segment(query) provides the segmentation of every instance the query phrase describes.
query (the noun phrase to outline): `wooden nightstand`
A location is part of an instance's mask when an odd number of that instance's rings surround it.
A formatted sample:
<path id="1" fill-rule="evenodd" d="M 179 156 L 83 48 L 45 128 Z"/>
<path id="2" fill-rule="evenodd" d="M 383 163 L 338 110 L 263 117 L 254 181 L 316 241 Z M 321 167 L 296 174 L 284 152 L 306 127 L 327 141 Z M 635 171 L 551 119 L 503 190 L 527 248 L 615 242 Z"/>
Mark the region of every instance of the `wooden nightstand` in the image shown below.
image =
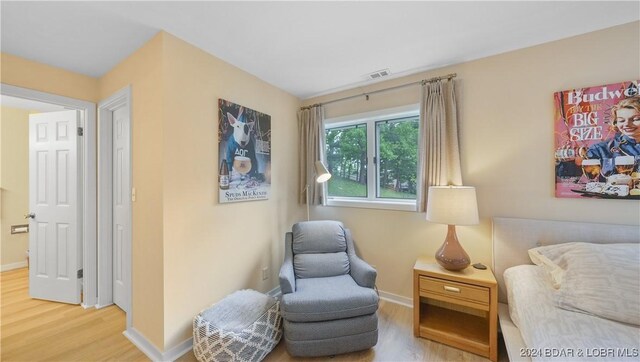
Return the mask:
<path id="1" fill-rule="evenodd" d="M 471 266 L 461 271 L 449 271 L 443 268 L 432 258 L 421 258 L 416 261 L 414 268 L 414 336 L 426 338 L 486 357 L 493 361 L 497 361 L 497 283 L 491 269 L 481 270 L 476 269 Z"/>

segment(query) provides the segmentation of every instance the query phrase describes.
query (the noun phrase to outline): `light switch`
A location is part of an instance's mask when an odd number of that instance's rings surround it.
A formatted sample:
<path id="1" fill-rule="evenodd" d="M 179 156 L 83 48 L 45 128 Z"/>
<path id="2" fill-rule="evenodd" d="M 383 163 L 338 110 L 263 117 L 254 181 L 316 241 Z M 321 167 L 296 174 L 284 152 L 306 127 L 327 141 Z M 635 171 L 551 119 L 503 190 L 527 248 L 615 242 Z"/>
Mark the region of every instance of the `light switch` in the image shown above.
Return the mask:
<path id="1" fill-rule="evenodd" d="M 131 201 L 134 202 L 136 201 L 136 190 L 134 186 L 131 190 Z"/>

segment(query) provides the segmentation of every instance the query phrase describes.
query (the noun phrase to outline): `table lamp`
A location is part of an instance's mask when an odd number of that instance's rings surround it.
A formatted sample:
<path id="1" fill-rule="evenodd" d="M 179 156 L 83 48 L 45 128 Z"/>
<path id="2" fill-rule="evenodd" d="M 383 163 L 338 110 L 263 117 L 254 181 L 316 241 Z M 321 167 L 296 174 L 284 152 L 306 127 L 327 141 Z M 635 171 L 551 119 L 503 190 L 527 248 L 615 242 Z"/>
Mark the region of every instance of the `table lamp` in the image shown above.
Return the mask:
<path id="1" fill-rule="evenodd" d="M 457 237 L 455 229 L 455 225 L 474 225 L 479 223 L 475 188 L 463 186 L 431 186 L 428 191 L 426 219 L 431 222 L 444 224 L 448 224 L 448 232 L 443 244 L 437 251 L 435 255 L 436 261 L 445 269 L 454 271 L 466 268 L 470 263 L 469 257 L 460 244 Z"/>

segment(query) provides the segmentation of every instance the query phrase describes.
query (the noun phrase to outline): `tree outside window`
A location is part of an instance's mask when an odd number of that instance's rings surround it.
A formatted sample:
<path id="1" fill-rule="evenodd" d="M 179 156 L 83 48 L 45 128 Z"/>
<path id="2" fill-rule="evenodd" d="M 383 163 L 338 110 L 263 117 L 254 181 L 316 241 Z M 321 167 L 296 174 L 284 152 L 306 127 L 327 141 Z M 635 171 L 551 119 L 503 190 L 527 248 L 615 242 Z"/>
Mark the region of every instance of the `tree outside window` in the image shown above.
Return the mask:
<path id="1" fill-rule="evenodd" d="M 327 157 L 328 169 L 332 176 L 328 185 L 329 189 L 328 196 L 355 197 L 367 197 L 367 124 L 360 124 L 354 126 L 330 128 L 326 130 Z"/>
<path id="2" fill-rule="evenodd" d="M 418 155 L 417 151 L 418 137 L 418 117 L 380 122 L 376 122 L 378 147 L 377 153 L 379 162 L 378 175 L 379 180 L 377 197 L 382 198 L 416 199 L 416 183 Z"/>

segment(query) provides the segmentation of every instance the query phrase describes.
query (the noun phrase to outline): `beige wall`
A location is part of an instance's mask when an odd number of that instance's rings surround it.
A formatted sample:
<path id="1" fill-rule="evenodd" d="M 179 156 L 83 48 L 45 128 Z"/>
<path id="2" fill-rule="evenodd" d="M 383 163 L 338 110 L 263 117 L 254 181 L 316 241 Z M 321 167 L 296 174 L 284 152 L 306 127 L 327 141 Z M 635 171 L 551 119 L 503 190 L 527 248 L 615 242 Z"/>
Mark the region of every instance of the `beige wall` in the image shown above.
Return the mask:
<path id="1" fill-rule="evenodd" d="M 170 348 L 190 337 L 193 315 L 237 289 L 250 288 L 266 292 L 278 285 L 277 275 L 281 264 L 285 232 L 303 215 L 302 208 L 297 205 L 297 128 L 296 113 L 301 101 L 267 83 L 166 33 L 164 44 L 164 59 L 167 100 L 164 122 L 164 272 L 165 308 L 164 315 L 165 347 Z M 222 204 L 218 203 L 217 177 L 218 173 L 218 102 L 219 97 L 271 115 L 272 155 L 272 188 L 269 200 Z M 270 269 L 270 278 L 262 282 L 261 271 L 264 266 Z"/>
<path id="2" fill-rule="evenodd" d="M 1 252 L 1 265 L 5 266 L 16 263 L 25 262 L 28 248 L 28 233 L 16 234 L 11 235 L 10 231 L 11 225 L 27 224 L 24 215 L 29 211 L 28 200 L 28 123 L 29 111 L 25 110 L 6 107 L 0 107 L 0 166 L 2 170 L 0 182 L 2 197 L 0 216 Z"/>
<path id="3" fill-rule="evenodd" d="M 132 297 L 133 327 L 162 351 L 164 344 L 164 322 L 163 219 L 163 156 L 168 153 L 163 142 L 163 138 L 166 103 L 165 72 L 163 66 L 163 50 L 164 32 L 159 34 L 101 78 L 99 84 L 99 99 L 105 99 L 126 86 L 131 84 L 132 98 L 131 110 L 132 114 L 132 187 L 136 187 L 136 200 L 132 205 Z"/>
<path id="4" fill-rule="evenodd" d="M 6 53 L 0 53 L 0 78 L 3 83 L 54 94 L 87 101 L 94 102 L 98 101 L 98 79 L 32 61 Z"/>
<path id="5" fill-rule="evenodd" d="M 459 239 L 474 261 L 491 265 L 491 218 L 495 216 L 584 221 L 638 225 L 640 221 L 640 208 L 637 201 L 618 200 L 564 199 L 554 198 L 553 92 L 578 87 L 612 83 L 640 78 L 640 21 L 600 31 L 419 74 L 358 89 L 306 100 L 306 105 L 340 97 L 455 72 L 460 85 L 462 174 L 465 185 L 476 185 L 481 225 L 457 228 Z M 315 207 L 312 217 L 343 220 L 352 230 L 358 246 L 365 259 L 377 266 L 379 274 L 378 286 L 381 290 L 407 297 L 412 295 L 411 270 L 417 256 L 434 254 L 446 235 L 446 226 L 427 223 L 424 214 L 336 207 Z M 419 87 L 414 87 L 391 92 L 372 95 L 367 103 L 361 98 L 326 106 L 327 117 L 332 117 L 419 102 Z"/>

